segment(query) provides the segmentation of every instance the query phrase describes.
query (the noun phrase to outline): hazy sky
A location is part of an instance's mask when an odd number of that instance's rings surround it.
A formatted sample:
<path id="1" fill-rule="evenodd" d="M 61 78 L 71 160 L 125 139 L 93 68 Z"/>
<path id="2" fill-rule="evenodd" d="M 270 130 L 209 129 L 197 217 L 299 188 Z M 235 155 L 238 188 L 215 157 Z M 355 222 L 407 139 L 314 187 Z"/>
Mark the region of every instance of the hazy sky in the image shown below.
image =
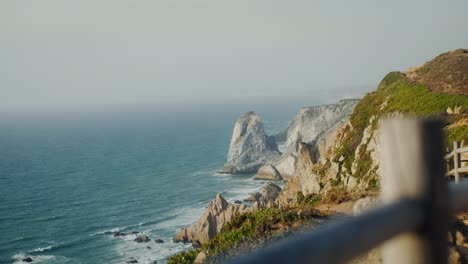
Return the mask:
<path id="1" fill-rule="evenodd" d="M 379 1 L 375 0 L 356 1 L 234 0 L 170 0 L 165 1 L 111 0 L 0 0 L 0 108 L 15 108 L 93 104 L 120 104 L 264 96 L 283 96 L 314 97 L 332 94 L 342 96 L 373 89 L 387 72 L 415 66 L 442 52 L 468 46 L 468 0 Z"/>

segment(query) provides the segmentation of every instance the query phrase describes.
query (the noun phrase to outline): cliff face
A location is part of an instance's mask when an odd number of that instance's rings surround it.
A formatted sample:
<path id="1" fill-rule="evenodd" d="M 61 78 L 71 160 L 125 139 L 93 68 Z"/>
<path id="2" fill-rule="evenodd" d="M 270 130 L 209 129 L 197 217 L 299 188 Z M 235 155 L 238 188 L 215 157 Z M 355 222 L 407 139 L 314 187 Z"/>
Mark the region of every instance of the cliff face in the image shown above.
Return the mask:
<path id="1" fill-rule="evenodd" d="M 248 112 L 243 115 L 237 120 L 235 124 L 227 158 L 227 162 L 220 172 L 223 173 L 237 174 L 244 173 L 255 173 L 262 166 L 268 163 L 276 161 L 280 157 L 280 153 L 275 142 L 274 138 L 266 135 L 261 118 L 253 112 Z"/>
<path id="2" fill-rule="evenodd" d="M 389 73 L 382 81 L 376 91 L 368 94 L 358 103 L 347 121 L 339 125 L 331 132 L 319 138 L 313 145 L 312 150 L 318 152 L 318 157 L 314 157 L 309 153 L 298 150 L 297 159 L 301 161 L 292 178 L 286 185 L 279 197 L 278 204 L 283 205 L 295 200 L 297 192 L 301 191 L 305 195 L 311 193 L 320 193 L 325 194 L 338 191 L 356 193 L 371 191 L 379 188 L 380 171 L 378 157 L 380 153 L 379 142 L 379 119 L 383 118 L 407 115 L 428 116 L 434 116 L 444 120 L 446 124 L 445 130 L 447 143 L 450 147 L 452 141 L 462 141 L 463 146 L 468 139 L 468 97 L 461 95 L 468 91 L 468 84 L 463 84 L 463 78 L 452 79 L 448 77 L 453 69 L 448 69 L 444 60 L 452 60 L 446 57 L 454 56 L 459 60 L 457 65 L 465 65 L 468 61 L 465 50 L 446 53 L 425 64 L 429 69 L 420 69 L 415 72 L 430 72 L 426 75 L 417 76 L 396 72 Z M 459 75 L 468 76 L 468 68 L 458 67 Z M 425 84 L 430 78 L 432 84 L 441 85 L 429 88 Z M 457 87 L 456 91 L 446 87 Z"/>
<path id="3" fill-rule="evenodd" d="M 286 145 L 289 152 L 296 152 L 299 143 L 304 142 L 309 144 L 320 139 L 329 133 L 334 129 L 345 119 L 349 116 L 359 100 L 355 99 L 349 99 L 345 100 L 342 100 L 335 104 L 302 108 L 290 124 L 286 130 L 275 137 L 280 140 L 286 141 Z"/>
<path id="4" fill-rule="evenodd" d="M 219 194 L 217 194 L 216 198 L 209 204 L 205 212 L 195 224 L 184 228 L 175 236 L 174 241 L 177 242 L 187 242 L 191 241 L 195 244 L 205 244 L 217 234 L 221 231 L 225 224 L 232 220 L 236 214 L 246 211 L 246 206 L 244 205 L 239 206 L 230 204 Z"/>

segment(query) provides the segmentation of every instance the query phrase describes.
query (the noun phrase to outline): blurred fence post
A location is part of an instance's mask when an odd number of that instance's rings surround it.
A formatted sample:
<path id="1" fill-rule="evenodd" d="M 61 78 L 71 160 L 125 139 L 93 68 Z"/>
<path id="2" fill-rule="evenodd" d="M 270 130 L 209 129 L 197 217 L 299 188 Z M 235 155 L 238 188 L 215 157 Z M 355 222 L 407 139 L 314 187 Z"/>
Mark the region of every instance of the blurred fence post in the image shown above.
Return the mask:
<path id="1" fill-rule="evenodd" d="M 422 205 L 424 213 L 424 220 L 420 229 L 414 232 L 400 235 L 388 241 L 383 245 L 382 254 L 384 263 L 414 264 L 431 263 L 447 263 L 447 237 L 449 217 L 448 195 L 447 184 L 444 176 L 442 126 L 440 122 L 432 120 L 408 119 L 389 119 L 382 122 L 382 133 L 381 137 L 382 149 L 381 163 L 382 169 L 382 200 L 387 204 L 404 199 L 413 199 Z"/>
<path id="2" fill-rule="evenodd" d="M 454 164 L 454 172 L 455 182 L 458 183 L 460 182 L 460 172 L 458 171 L 460 167 L 461 163 L 460 162 L 460 156 L 462 156 L 458 153 L 457 152 L 459 147 L 459 143 L 456 141 L 454 141 L 453 144 L 453 148 L 454 158 L 453 156 Z"/>

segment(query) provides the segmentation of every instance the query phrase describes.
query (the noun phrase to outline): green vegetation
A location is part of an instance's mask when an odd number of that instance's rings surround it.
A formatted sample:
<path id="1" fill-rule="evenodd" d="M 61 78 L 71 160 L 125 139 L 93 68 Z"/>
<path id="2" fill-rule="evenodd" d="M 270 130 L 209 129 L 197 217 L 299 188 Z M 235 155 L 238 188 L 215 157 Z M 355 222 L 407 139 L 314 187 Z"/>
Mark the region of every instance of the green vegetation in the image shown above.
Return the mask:
<path id="1" fill-rule="evenodd" d="M 186 252 L 181 252 L 176 255 L 173 256 L 169 258 L 168 257 L 167 264 L 193 264 L 197 256 L 200 251 L 199 249 L 192 249 Z"/>
<path id="2" fill-rule="evenodd" d="M 276 208 L 264 208 L 254 213 L 246 213 L 236 216 L 233 221 L 229 222 L 218 235 L 213 238 L 208 244 L 202 248 L 207 251 L 209 256 L 217 255 L 221 253 L 225 253 L 229 250 L 236 247 L 241 243 L 268 237 L 274 232 L 274 230 L 284 226 L 287 226 L 301 218 L 294 211 L 288 210 L 283 210 Z"/>
<path id="3" fill-rule="evenodd" d="M 198 248 L 183 252 L 168 258 L 168 264 L 184 264 L 193 263 L 199 252 L 203 251 L 207 254 L 208 258 L 215 258 L 221 256 L 225 257 L 230 255 L 231 251 L 243 245 L 255 244 L 259 241 L 266 240 L 278 235 L 282 235 L 284 232 L 283 228 L 292 226 L 293 224 L 310 218 L 327 216 L 319 212 L 318 213 L 307 217 L 299 215 L 297 209 L 263 208 L 253 213 L 237 214 L 234 219 L 226 224 L 219 234 L 216 235 L 209 243 Z M 302 199 L 303 206 L 310 207 L 314 206 L 321 201 L 320 196 L 312 195 L 308 195 Z"/>
<path id="4" fill-rule="evenodd" d="M 300 190 L 297 194 L 297 201 L 298 207 L 302 207 L 300 208 L 307 207 L 312 208 L 314 207 L 322 200 L 321 195 L 317 194 L 307 194 L 305 197 L 301 191 Z"/>
<path id="5" fill-rule="evenodd" d="M 391 72 L 382 80 L 377 90 L 365 96 L 357 105 L 350 117 L 351 127 L 345 128 L 345 136 L 335 153 L 334 160 L 337 161 L 343 156 L 343 165 L 349 172 L 355 159 L 355 152 L 362 139 L 365 128 L 370 125 L 372 129 L 376 128 L 378 119 L 383 116 L 390 113 L 397 112 L 409 115 L 430 117 L 428 116 L 443 117 L 448 107 L 454 108 L 459 106 L 461 114 L 468 112 L 468 97 L 461 95 L 457 95 L 431 92 L 426 86 L 414 83 L 409 80 L 402 74 L 398 72 Z M 353 176 L 357 179 L 361 179 L 369 172 L 371 164 L 370 155 L 364 149 L 359 149 L 359 160 L 357 169 Z M 465 125 L 446 129 L 446 140 L 449 142 L 457 140 L 467 139 L 468 131 L 468 127 Z M 450 119 L 446 119 L 447 123 L 452 123 Z M 372 115 L 377 118 L 371 119 Z"/>

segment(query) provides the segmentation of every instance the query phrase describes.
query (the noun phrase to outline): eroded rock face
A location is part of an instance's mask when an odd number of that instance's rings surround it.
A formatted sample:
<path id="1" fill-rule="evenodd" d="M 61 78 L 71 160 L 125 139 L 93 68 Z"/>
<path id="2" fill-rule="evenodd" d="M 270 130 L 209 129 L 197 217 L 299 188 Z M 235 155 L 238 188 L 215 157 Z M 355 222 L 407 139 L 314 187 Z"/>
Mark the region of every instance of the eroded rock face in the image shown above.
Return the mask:
<path id="1" fill-rule="evenodd" d="M 268 182 L 264 188 L 263 187 L 262 195 L 259 200 L 260 205 L 261 207 L 265 207 L 267 206 L 269 202 L 273 202 L 278 196 L 281 191 L 281 188 L 271 182 Z"/>
<path id="2" fill-rule="evenodd" d="M 256 173 L 259 168 L 264 165 L 277 160 L 280 156 L 274 137 L 270 137 L 266 135 L 261 118 L 253 112 L 248 112 L 241 116 L 236 122 L 234 128 L 226 163 L 220 172 L 223 173 L 235 174 L 248 173 Z"/>
<path id="3" fill-rule="evenodd" d="M 296 155 L 292 153 L 285 155 L 275 166 L 276 170 L 280 173 L 281 177 L 286 180 L 292 178 L 296 169 L 297 159 Z"/>
<path id="4" fill-rule="evenodd" d="M 230 204 L 219 194 L 217 194 L 216 198 L 209 204 L 205 212 L 196 223 L 191 226 L 182 229 L 174 238 L 174 242 L 191 242 L 197 244 L 205 244 L 217 234 L 219 233 L 225 224 L 233 219 L 236 213 L 243 213 L 246 209 L 246 205 L 234 205 Z"/>
<path id="5" fill-rule="evenodd" d="M 302 108 L 288 127 L 286 131 L 281 133 L 286 135 L 286 137 L 276 137 L 280 139 L 282 138 L 286 140 L 286 145 L 289 152 L 293 152 L 297 151 L 298 144 L 302 142 L 311 143 L 320 139 L 320 138 L 334 130 L 339 123 L 350 115 L 359 100 L 355 99 L 348 99 L 346 100 L 341 100 L 335 104 Z"/>
<path id="6" fill-rule="evenodd" d="M 288 182 L 284 188 L 279 195 L 277 201 L 279 205 L 284 207 L 296 202 L 297 198 L 297 193 L 301 191 L 304 195 L 314 193 L 319 193 L 321 189 L 319 178 L 313 171 L 312 169 L 316 162 L 317 158 L 314 153 L 314 147 L 305 143 L 300 143 L 298 146 L 298 154 L 297 167 L 295 171 L 294 175 Z"/>
<path id="7" fill-rule="evenodd" d="M 270 165 L 263 165 L 258 171 L 255 177 L 255 179 L 262 180 L 281 180 L 282 178 L 281 174 L 278 171 L 274 166 Z"/>

